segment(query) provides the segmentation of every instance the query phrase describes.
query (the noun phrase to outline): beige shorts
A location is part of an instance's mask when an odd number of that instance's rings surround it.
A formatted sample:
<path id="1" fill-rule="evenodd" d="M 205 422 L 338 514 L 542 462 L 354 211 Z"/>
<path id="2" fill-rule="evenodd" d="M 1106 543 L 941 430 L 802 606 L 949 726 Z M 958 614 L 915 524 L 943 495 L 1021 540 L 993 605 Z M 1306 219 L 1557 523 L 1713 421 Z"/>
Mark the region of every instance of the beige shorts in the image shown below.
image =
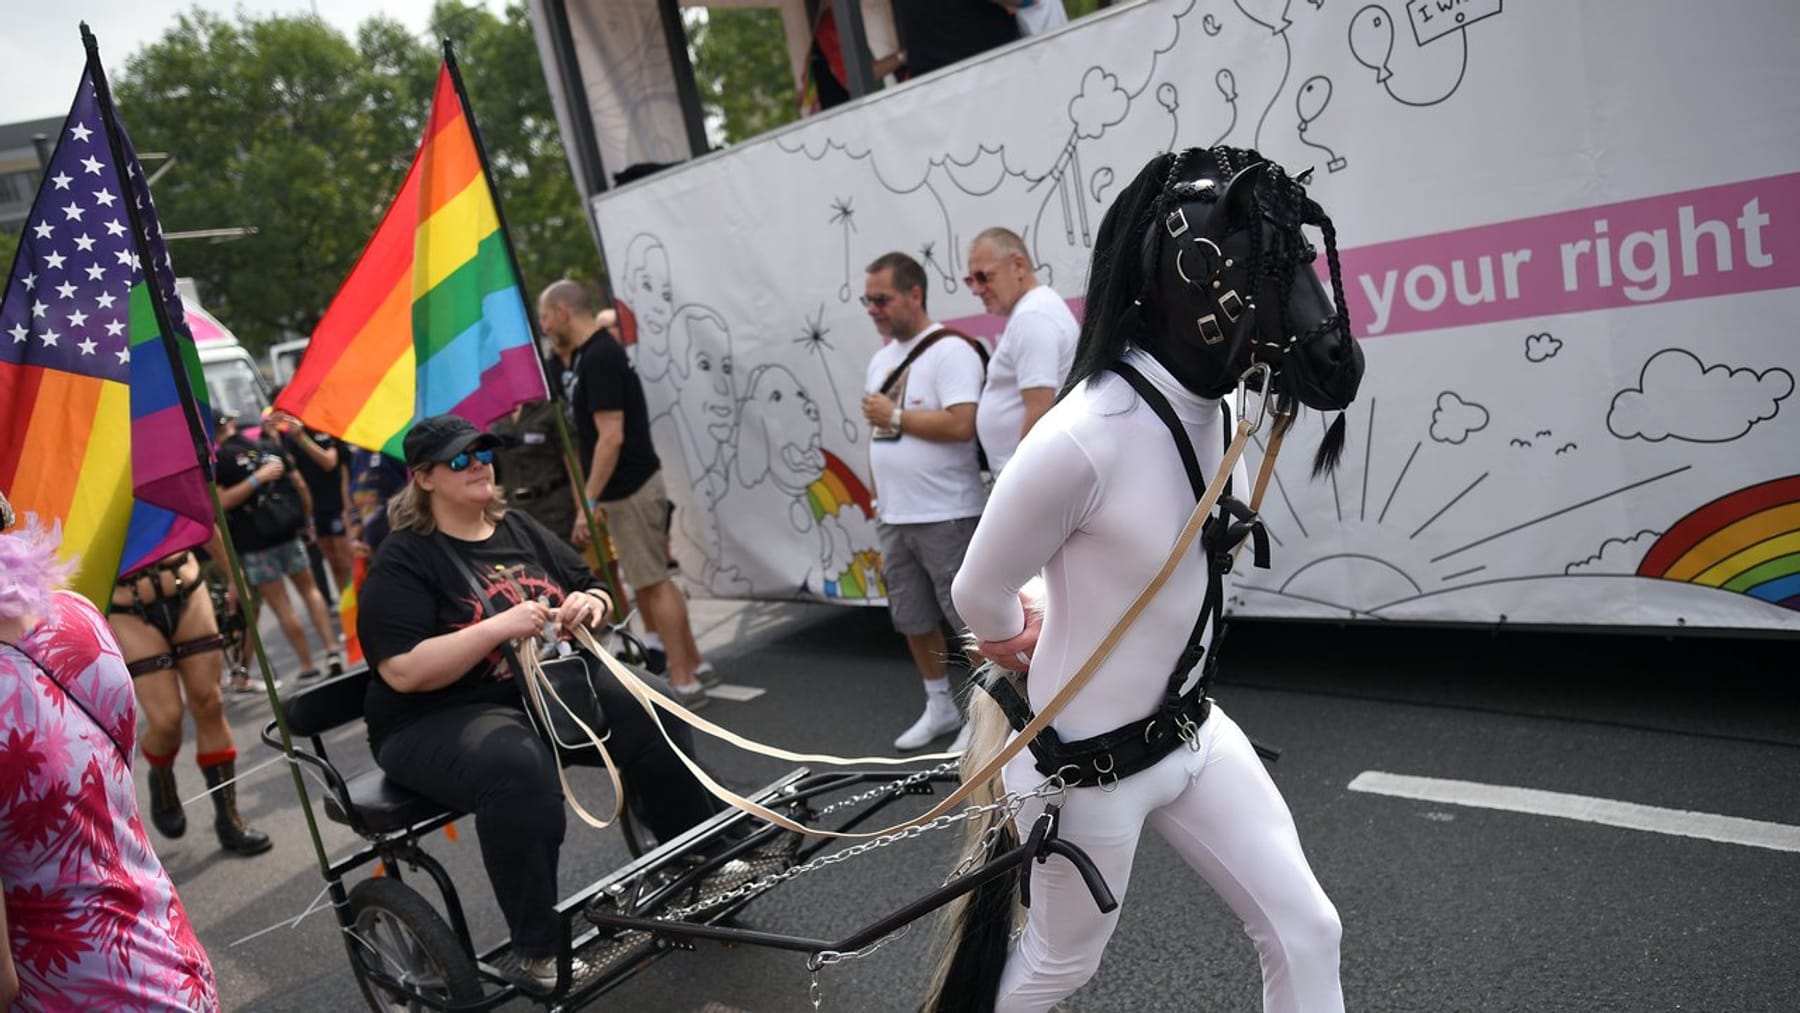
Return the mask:
<path id="1" fill-rule="evenodd" d="M 609 533 L 617 548 L 619 565 L 625 581 L 635 592 L 669 579 L 667 547 L 668 525 L 668 501 L 662 476 L 659 470 L 633 493 L 621 499 L 601 501 Z"/>

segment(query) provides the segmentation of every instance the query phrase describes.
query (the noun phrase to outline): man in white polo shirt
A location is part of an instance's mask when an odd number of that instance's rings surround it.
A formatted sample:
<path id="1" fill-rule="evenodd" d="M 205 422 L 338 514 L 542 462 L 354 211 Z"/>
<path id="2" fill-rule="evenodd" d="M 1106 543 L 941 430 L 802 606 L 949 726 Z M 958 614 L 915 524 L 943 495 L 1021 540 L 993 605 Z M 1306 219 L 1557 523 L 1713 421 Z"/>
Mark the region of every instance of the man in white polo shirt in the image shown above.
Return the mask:
<path id="1" fill-rule="evenodd" d="M 1008 316 L 1008 323 L 993 354 L 976 416 L 980 441 L 992 473 L 997 477 L 1025 435 L 1051 406 L 1072 365 L 1079 327 L 1065 302 L 1054 290 L 1037 282 L 1022 238 L 1006 228 L 994 227 L 981 232 L 971 244 L 965 285 L 981 300 L 988 313 Z"/>
<path id="2" fill-rule="evenodd" d="M 963 718 L 951 694 L 945 667 L 946 641 L 941 628 L 946 621 L 958 635 L 964 626 L 951 601 L 951 586 L 986 500 L 975 440 L 976 410 L 983 386 L 983 363 L 970 340 L 933 324 L 926 311 L 926 277 L 920 264 L 903 253 L 888 253 L 868 266 L 862 302 L 878 332 L 891 339 L 869 362 L 862 408 L 872 430 L 870 456 L 888 602 L 894 627 L 905 637 L 926 689 L 926 705 L 919 719 L 895 740 L 896 750 L 918 749 L 963 726 Z"/>

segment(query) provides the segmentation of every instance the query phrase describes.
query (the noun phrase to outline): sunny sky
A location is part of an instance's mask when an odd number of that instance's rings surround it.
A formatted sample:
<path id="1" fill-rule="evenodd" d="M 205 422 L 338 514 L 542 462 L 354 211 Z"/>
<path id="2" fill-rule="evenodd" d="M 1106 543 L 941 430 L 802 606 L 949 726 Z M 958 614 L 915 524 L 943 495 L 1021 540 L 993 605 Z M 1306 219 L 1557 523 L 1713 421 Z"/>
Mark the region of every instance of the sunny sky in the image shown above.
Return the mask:
<path id="1" fill-rule="evenodd" d="M 109 77 L 120 76 L 129 57 L 161 36 L 173 25 L 179 13 L 199 7 L 229 17 L 240 8 L 255 15 L 316 13 L 349 36 L 362 21 L 377 11 L 423 33 L 435 0 L 178 0 L 0 0 L 0 124 L 65 115 L 83 70 L 83 54 L 78 25 L 85 19 L 97 38 Z M 505 7 L 503 0 L 479 0 L 497 12 Z"/>

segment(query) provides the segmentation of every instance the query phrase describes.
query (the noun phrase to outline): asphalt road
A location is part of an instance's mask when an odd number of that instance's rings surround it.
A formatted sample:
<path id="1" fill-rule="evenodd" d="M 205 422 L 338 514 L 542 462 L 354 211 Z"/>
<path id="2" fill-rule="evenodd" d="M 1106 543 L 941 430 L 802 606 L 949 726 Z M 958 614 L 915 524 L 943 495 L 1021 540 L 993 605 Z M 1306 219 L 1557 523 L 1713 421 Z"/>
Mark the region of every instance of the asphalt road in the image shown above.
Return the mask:
<path id="1" fill-rule="evenodd" d="M 1271 772 L 1293 810 L 1310 860 L 1345 921 L 1342 976 L 1351 1010 L 1792 1011 L 1800 1006 L 1800 853 L 1575 819 L 1350 790 L 1365 771 L 1535 789 L 1792 826 L 1800 825 L 1800 690 L 1793 641 L 1655 638 L 1238 623 L 1217 698 L 1252 737 L 1286 749 Z M 184 840 L 155 840 L 213 960 L 228 1010 L 311 1011 L 361 1008 L 286 764 L 255 742 L 268 702 L 241 698 L 228 704 L 243 756 L 242 796 L 247 817 L 277 838 L 273 852 L 247 860 L 218 852 L 202 800 Z M 717 701 L 707 715 L 764 741 L 825 752 L 881 752 L 916 712 L 920 696 L 902 645 L 880 611 L 698 602 L 694 614 L 729 683 L 767 690 L 750 702 Z M 1063 1005 L 1070 1012 L 1259 1009 L 1256 953 L 1233 916 L 1159 839 L 1146 835 L 1117 934 L 1096 980 Z M 744 912 L 749 926 L 824 938 L 852 930 L 932 888 L 947 873 L 956 841 L 949 831 L 883 849 L 785 884 Z M 662 960 L 596 1004 L 595 1009 L 717 1013 L 812 1009 L 803 957 L 777 950 L 704 944 Z M 929 921 L 868 957 L 824 969 L 818 980 L 824 1010 L 877 1011 L 914 1009 L 932 950 Z M 482 872 L 470 820 L 429 846 L 454 871 L 480 941 L 504 934 Z M 572 822 L 561 874 L 567 891 L 595 880 L 627 858 L 621 839 Z M 787 765 L 706 744 L 701 757 L 733 783 L 747 788 L 779 776 Z M 341 855 L 354 841 L 346 830 L 321 820 L 326 850 Z M 332 740 L 345 758 L 367 756 L 358 730 Z M 598 780 L 581 775 L 577 787 L 594 806 L 608 801 Z M 198 793 L 199 778 L 183 760 L 183 793 Z"/>

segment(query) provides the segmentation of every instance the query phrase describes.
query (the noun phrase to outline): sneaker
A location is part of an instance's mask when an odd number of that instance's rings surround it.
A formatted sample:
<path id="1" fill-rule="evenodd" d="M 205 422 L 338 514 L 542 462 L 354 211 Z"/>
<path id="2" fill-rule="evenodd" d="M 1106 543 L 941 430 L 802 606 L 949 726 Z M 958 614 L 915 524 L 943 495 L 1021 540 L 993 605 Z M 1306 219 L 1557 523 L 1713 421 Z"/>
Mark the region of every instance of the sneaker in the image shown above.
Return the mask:
<path id="1" fill-rule="evenodd" d="M 555 991 L 557 983 L 556 957 L 529 958 L 509 953 L 495 964 L 496 969 L 504 979 L 525 993 L 534 996 L 547 996 Z"/>
<path id="2" fill-rule="evenodd" d="M 659 648 L 646 646 L 643 652 L 643 665 L 645 669 L 656 675 L 663 676 L 667 675 L 668 670 L 666 653 Z"/>
<path id="3" fill-rule="evenodd" d="M 925 709 L 917 721 L 897 738 L 894 743 L 895 750 L 908 751 L 920 749 L 939 737 L 957 729 L 964 724 L 963 717 L 947 696 L 941 704 L 934 699 L 928 701 Z"/>
<path id="4" fill-rule="evenodd" d="M 972 733 L 972 722 L 965 721 L 949 748 L 949 752 L 960 753 L 966 752 L 969 746 Z"/>
<path id="5" fill-rule="evenodd" d="M 344 674 L 345 670 L 345 665 L 343 657 L 337 652 L 333 651 L 328 656 L 327 670 L 329 675 L 335 677 Z"/>
<path id="6" fill-rule="evenodd" d="M 300 672 L 297 677 L 300 681 L 304 682 L 317 679 L 321 677 L 321 670 L 317 668 L 311 668 Z"/>
<path id="7" fill-rule="evenodd" d="M 687 686 L 671 684 L 671 688 L 677 701 L 690 711 L 696 711 L 702 709 L 710 703 L 710 698 L 707 694 L 705 686 L 697 682 Z"/>
<path id="8" fill-rule="evenodd" d="M 723 681 L 723 677 L 710 662 L 703 662 L 695 671 L 695 677 L 704 688 L 711 689 L 721 685 Z"/>
<path id="9" fill-rule="evenodd" d="M 263 681 L 245 675 L 231 677 L 228 688 L 234 696 L 262 696 L 265 692 Z M 275 689 L 279 690 L 283 684 L 280 678 L 274 680 Z"/>

